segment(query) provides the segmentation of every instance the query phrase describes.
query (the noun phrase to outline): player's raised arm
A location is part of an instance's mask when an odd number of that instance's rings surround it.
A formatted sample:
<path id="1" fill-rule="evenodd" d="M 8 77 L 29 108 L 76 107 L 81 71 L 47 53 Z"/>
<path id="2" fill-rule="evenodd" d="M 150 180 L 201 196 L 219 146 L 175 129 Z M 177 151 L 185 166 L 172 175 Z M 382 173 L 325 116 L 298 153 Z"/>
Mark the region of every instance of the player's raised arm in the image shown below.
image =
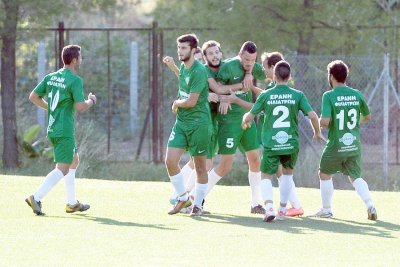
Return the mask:
<path id="1" fill-rule="evenodd" d="M 173 71 L 176 76 L 179 77 L 179 69 L 175 63 L 173 58 L 169 56 L 165 56 L 163 59 L 163 63 L 165 63 L 168 67 L 169 69 Z"/>
<path id="2" fill-rule="evenodd" d="M 83 112 L 87 110 L 95 104 L 97 100 L 96 96 L 90 92 L 88 96 L 88 99 L 82 102 L 79 102 L 75 103 L 75 107 L 78 112 Z"/>
<path id="3" fill-rule="evenodd" d="M 313 129 L 314 135 L 313 134 L 313 139 L 315 139 L 322 143 L 324 142 L 325 144 L 326 140 L 321 133 L 321 129 L 319 121 L 318 116 L 315 112 L 316 111 L 311 111 L 307 114 L 310 119 L 310 123 Z"/>

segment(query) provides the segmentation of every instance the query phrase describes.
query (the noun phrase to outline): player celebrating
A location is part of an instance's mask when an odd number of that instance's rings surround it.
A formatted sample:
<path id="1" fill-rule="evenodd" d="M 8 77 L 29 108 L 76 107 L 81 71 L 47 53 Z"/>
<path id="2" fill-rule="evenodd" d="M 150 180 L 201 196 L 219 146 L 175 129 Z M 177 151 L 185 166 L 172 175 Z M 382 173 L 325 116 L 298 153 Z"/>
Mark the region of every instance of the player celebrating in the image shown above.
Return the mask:
<path id="1" fill-rule="evenodd" d="M 333 174 L 340 172 L 347 176 L 357 192 L 367 207 L 368 219 L 373 220 L 377 220 L 377 213 L 372 201 L 367 183 L 361 176 L 361 159 L 360 122 L 365 122 L 369 121 L 371 117 L 368 106 L 362 93 L 358 90 L 349 87 L 345 84 L 348 74 L 348 66 L 342 61 L 336 60 L 329 63 L 327 67 L 329 85 L 333 89 L 324 93 L 322 99 L 322 106 L 320 122 L 321 126 L 328 128 L 328 141 L 321 157 L 319 171 L 321 196 L 322 200 L 322 209 L 314 215 L 314 217 L 329 218 L 333 216 L 331 209 L 331 202 L 334 189 L 332 179 Z"/>
<path id="2" fill-rule="evenodd" d="M 67 198 L 66 213 L 72 213 L 78 211 L 84 211 L 90 208 L 88 204 L 83 204 L 76 200 L 75 191 L 75 173 L 79 163 L 79 157 L 76 152 L 74 122 L 74 117 L 75 109 L 81 112 L 85 111 L 96 103 L 96 96 L 89 92 L 87 101 L 84 99 L 83 88 L 83 80 L 76 74 L 82 61 L 81 51 L 81 47 L 74 45 L 68 45 L 62 49 L 62 59 L 65 66 L 56 72 L 48 74 L 44 78 L 31 93 L 29 97 L 30 101 L 36 105 L 48 111 L 48 122 L 47 135 L 54 147 L 54 162 L 56 162 L 56 167 L 46 177 L 43 183 L 36 192 L 25 200 L 32 209 L 35 214 L 43 216 L 41 200 L 64 176 L 67 194 Z M 42 98 L 49 97 L 47 102 Z"/>
<path id="3" fill-rule="evenodd" d="M 180 170 L 179 163 L 181 157 L 187 148 L 193 158 L 197 177 L 197 181 L 195 187 L 196 192 L 191 216 L 199 216 L 203 214 L 202 207 L 202 203 L 207 186 L 208 178 L 206 167 L 206 158 L 208 145 L 210 137 L 210 109 L 207 101 L 208 91 L 207 73 L 205 67 L 198 61 L 194 59 L 194 56 L 198 42 L 197 36 L 193 34 L 186 34 L 177 38 L 177 44 L 179 60 L 182 61 L 180 69 L 178 99 L 173 102 L 172 111 L 177 114 L 175 123 L 171 132 L 168 143 L 165 162 L 169 176 L 175 190 L 178 194 L 178 201 L 169 214 L 175 214 L 192 204 L 185 189 L 183 178 Z"/>
<path id="4" fill-rule="evenodd" d="M 283 55 L 279 52 L 271 52 L 269 53 L 263 53 L 261 57 L 262 62 L 265 72 L 267 79 L 271 81 L 267 86 L 266 90 L 273 88 L 277 84 L 273 80 L 274 70 L 273 72 L 275 66 L 279 61 L 284 60 Z M 289 196 L 289 202 L 291 203 L 292 207 L 287 210 L 286 216 L 296 216 L 303 215 L 304 211 L 298 198 L 295 188 L 295 184 L 293 182 L 293 189 Z M 257 131 L 257 137 L 261 145 L 262 143 L 261 134 L 263 130 L 264 114 L 262 110 L 258 118 Z M 276 174 L 278 181 L 282 173 L 282 167 L 283 166 L 279 165 L 278 170 Z"/>
<path id="5" fill-rule="evenodd" d="M 309 116 L 314 132 L 314 138 L 322 139 L 317 115 L 312 109 L 306 97 L 302 92 L 289 87 L 287 84 L 290 77 L 290 65 L 285 61 L 279 61 L 274 68 L 274 78 L 276 86 L 260 94 L 251 110 L 243 116 L 242 128 L 245 129 L 252 127 L 254 117 L 263 110 L 266 118 L 264 122 L 262 135 L 263 151 L 261 166 L 262 176 L 261 187 L 266 209 L 264 221 L 269 222 L 275 218 L 275 213 L 273 209 L 273 193 L 271 180 L 273 175 L 277 172 L 279 164 L 283 166 L 282 170 L 283 174 L 280 178 L 280 205 L 277 218 L 282 220 L 287 211 L 286 207 L 290 192 L 293 190 L 293 170 L 295 166 L 299 149 L 298 124 L 298 112 L 301 111 Z"/>
<path id="6" fill-rule="evenodd" d="M 242 115 L 252 107 L 252 91 L 239 90 L 226 97 L 221 97 L 221 101 L 227 98 L 232 102 L 232 108 L 219 113 L 217 117 L 218 123 L 218 142 L 220 158 L 220 162 L 216 168 L 212 169 L 209 173 L 209 181 L 207 193 L 211 190 L 216 183 L 231 170 L 236 150 L 239 144 L 245 153 L 249 166 L 249 171 L 248 178 L 252 193 L 251 213 L 265 213 L 264 209 L 260 204 L 261 200 L 260 183 L 261 179 L 259 151 L 258 152 L 259 144 L 257 141 L 257 134 L 255 126 L 245 130 L 241 128 Z M 251 74 L 257 79 L 261 80 L 265 80 L 265 74 L 261 65 L 256 63 L 257 53 L 256 45 L 252 41 L 247 41 L 242 46 L 238 56 L 228 60 L 221 66 L 216 79 L 223 84 L 235 85 L 243 85 L 244 78 L 246 73 Z"/>

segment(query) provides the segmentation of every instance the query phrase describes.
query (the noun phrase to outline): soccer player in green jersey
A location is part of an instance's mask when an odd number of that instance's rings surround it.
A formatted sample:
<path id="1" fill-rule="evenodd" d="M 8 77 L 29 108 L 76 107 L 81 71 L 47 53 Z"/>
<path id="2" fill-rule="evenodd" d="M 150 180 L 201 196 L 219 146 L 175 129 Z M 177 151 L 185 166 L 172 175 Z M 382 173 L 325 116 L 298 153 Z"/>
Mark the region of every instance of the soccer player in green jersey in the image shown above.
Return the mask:
<path id="1" fill-rule="evenodd" d="M 218 108 L 217 103 L 219 100 L 219 95 L 224 94 L 228 94 L 232 91 L 240 90 L 243 88 L 243 84 L 227 85 L 222 85 L 216 82 L 215 78 L 221 65 L 225 62 L 222 61 L 222 52 L 220 44 L 214 40 L 208 40 L 202 46 L 202 52 L 204 55 L 206 69 L 208 74 L 209 92 L 208 100 L 210 104 L 211 114 L 211 122 L 212 132 L 207 155 L 207 170 L 212 169 L 212 162 L 217 150 L 217 140 L 218 124 L 216 118 Z M 191 158 L 187 164 L 182 167 L 181 172 L 184 178 L 185 186 L 186 191 L 190 191 L 190 195 L 193 196 L 194 192 L 195 176 L 193 171 L 194 167 L 193 159 Z M 172 57 L 164 57 L 163 61 L 179 78 L 179 70 Z M 171 203 L 175 204 L 176 200 L 178 196 L 176 192 L 174 192 L 170 199 Z M 252 79 L 251 75 L 247 75 L 245 78 Z"/>
<path id="2" fill-rule="evenodd" d="M 314 132 L 314 138 L 322 139 L 317 115 L 312 109 L 306 97 L 303 93 L 288 86 L 287 84 L 290 78 L 290 65 L 285 61 L 279 61 L 274 68 L 274 79 L 276 86 L 260 94 L 251 110 L 243 116 L 242 125 L 243 129 L 248 129 L 254 126 L 253 120 L 258 113 L 264 110 L 265 118 L 263 125 L 262 140 L 264 148 L 261 163 L 262 178 L 261 183 L 262 195 L 265 202 L 265 206 L 266 210 L 264 220 L 266 222 L 272 221 L 276 216 L 273 208 L 273 193 L 271 180 L 273 176 L 277 171 L 281 163 L 283 175 L 281 175 L 279 187 L 280 193 L 280 205 L 277 218 L 282 220 L 287 211 L 286 207 L 289 195 L 293 189 L 293 170 L 295 166 L 299 149 L 298 118 L 298 112 L 301 111 L 309 116 Z"/>
<path id="3" fill-rule="evenodd" d="M 75 173 L 79 163 L 79 157 L 76 151 L 75 139 L 74 118 L 75 110 L 82 112 L 88 109 L 96 103 L 96 96 L 89 92 L 87 101 L 84 99 L 83 88 L 83 80 L 76 74 L 82 61 L 81 48 L 76 45 L 68 45 L 62 49 L 62 59 L 65 66 L 56 72 L 46 75 L 30 94 L 29 99 L 36 105 L 48 111 L 48 122 L 47 135 L 54 147 L 54 161 L 56 165 L 55 169 L 48 174 L 42 184 L 36 192 L 25 200 L 32 209 L 35 214 L 43 216 L 41 200 L 64 176 L 67 194 L 67 199 L 66 212 L 70 213 L 78 211 L 84 211 L 90 208 L 88 204 L 83 204 L 76 200 L 75 191 Z M 47 101 L 43 98 L 47 97 Z"/>
<path id="4" fill-rule="evenodd" d="M 332 198 L 334 189 L 332 179 L 332 177 L 335 173 L 340 172 L 347 176 L 357 192 L 367 207 L 368 219 L 373 220 L 377 220 L 377 213 L 371 198 L 367 182 L 361 176 L 361 152 L 360 129 L 360 123 L 369 121 L 371 117 L 369 109 L 363 95 L 360 91 L 347 86 L 345 83 L 348 75 L 348 67 L 342 60 L 336 60 L 329 63 L 327 67 L 329 83 L 332 89 L 324 93 L 322 99 L 322 106 L 320 122 L 321 126 L 328 128 L 328 141 L 321 157 L 319 171 L 321 196 L 322 200 L 322 209 L 313 216 L 318 217 L 329 218 L 333 216 L 331 208 Z"/>
<path id="5" fill-rule="evenodd" d="M 177 49 L 179 60 L 183 62 L 180 67 L 178 99 L 173 102 L 172 107 L 172 111 L 177 114 L 175 123 L 171 132 L 168 143 L 165 162 L 168 173 L 175 190 L 178 194 L 178 201 L 169 214 L 175 214 L 192 204 L 186 191 L 179 164 L 181 157 L 186 150 L 188 150 L 194 161 L 197 178 L 195 189 L 196 192 L 191 216 L 199 216 L 203 214 L 202 207 L 202 203 L 207 186 L 208 178 L 206 166 L 206 156 L 211 132 L 210 129 L 210 108 L 207 100 L 208 92 L 208 88 L 207 73 L 205 67 L 198 61 L 193 58 L 199 41 L 195 34 L 186 34 L 177 38 Z"/>
<path id="6" fill-rule="evenodd" d="M 265 213 L 264 208 L 260 205 L 261 199 L 260 181 L 261 181 L 259 150 L 259 144 L 257 140 L 256 126 L 245 130 L 241 128 L 242 115 L 252 107 L 252 90 L 239 90 L 226 97 L 234 102 L 231 103 L 231 109 L 226 109 L 226 114 L 221 109 L 217 116 L 218 124 L 218 143 L 220 158 L 219 164 L 209 172 L 209 182 L 207 192 L 209 192 L 217 182 L 231 170 L 236 150 L 240 146 L 243 150 L 246 156 L 249 166 L 248 178 L 251 189 L 251 213 Z M 242 85 L 246 73 L 251 74 L 256 79 L 261 80 L 265 80 L 265 74 L 261 64 L 256 63 L 257 53 L 257 47 L 253 42 L 247 41 L 242 46 L 238 56 L 227 60 L 220 68 L 218 72 L 217 79 L 221 84 L 230 85 Z M 222 102 L 224 97 L 220 97 Z"/>
<path id="7" fill-rule="evenodd" d="M 274 74 L 273 70 L 275 66 L 279 61 L 284 60 L 283 55 L 279 52 L 272 52 L 268 53 L 266 52 L 261 55 L 262 64 L 264 68 L 267 79 L 269 82 L 266 88 L 266 90 L 273 88 L 276 85 L 273 79 Z M 289 196 L 289 201 L 292 207 L 287 210 L 286 216 L 296 216 L 303 215 L 304 211 L 298 198 L 295 188 L 295 184 L 293 182 L 293 189 Z M 257 129 L 257 137 L 261 145 L 262 143 L 261 136 L 263 129 L 264 115 L 263 110 L 259 116 L 258 120 Z M 279 182 L 279 178 L 282 174 L 282 165 L 279 165 L 278 172 L 277 170 L 276 176 Z"/>

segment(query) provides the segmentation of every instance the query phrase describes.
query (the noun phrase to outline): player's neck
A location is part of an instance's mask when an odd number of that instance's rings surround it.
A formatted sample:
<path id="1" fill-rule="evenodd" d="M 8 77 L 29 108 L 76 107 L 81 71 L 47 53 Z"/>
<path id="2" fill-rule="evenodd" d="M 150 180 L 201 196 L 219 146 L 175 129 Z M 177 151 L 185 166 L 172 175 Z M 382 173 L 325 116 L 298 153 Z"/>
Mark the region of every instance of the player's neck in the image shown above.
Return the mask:
<path id="1" fill-rule="evenodd" d="M 63 65 L 65 66 L 63 67 L 68 69 L 75 74 L 77 73 L 77 71 L 74 65 L 70 64 L 71 65 Z"/>
<path id="2" fill-rule="evenodd" d="M 344 87 L 347 85 L 344 83 L 333 83 L 333 88 L 340 87 Z"/>
<path id="3" fill-rule="evenodd" d="M 183 61 L 185 68 L 185 69 L 189 69 L 194 63 L 195 60 L 194 57 L 189 58 L 187 61 Z"/>

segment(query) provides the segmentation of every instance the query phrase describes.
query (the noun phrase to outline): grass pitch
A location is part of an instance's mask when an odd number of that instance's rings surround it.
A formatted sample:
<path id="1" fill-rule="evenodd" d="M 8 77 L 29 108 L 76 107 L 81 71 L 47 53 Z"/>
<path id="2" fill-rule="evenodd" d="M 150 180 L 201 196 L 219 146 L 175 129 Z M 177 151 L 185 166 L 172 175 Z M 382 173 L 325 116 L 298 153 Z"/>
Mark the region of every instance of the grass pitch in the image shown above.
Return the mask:
<path id="1" fill-rule="evenodd" d="M 354 191 L 338 190 L 334 192 L 333 203 L 334 219 L 316 219 L 300 217 L 267 223 L 262 222 L 262 216 L 250 214 L 250 187 L 216 186 L 207 198 L 205 208 L 212 214 L 197 218 L 179 214 L 171 216 L 166 213 L 171 208 L 168 200 L 172 190 L 171 184 L 163 182 L 132 182 L 77 179 L 77 196 L 82 202 L 91 204 L 91 209 L 84 213 L 65 214 L 65 191 L 63 180 L 44 198 L 43 205 L 44 217 L 34 215 L 23 199 L 35 192 L 44 177 L 12 176 L 0 175 L 0 266 L 242 266 L 398 266 L 400 242 L 400 213 L 397 208 L 400 198 L 400 192 L 371 192 L 378 211 L 378 222 L 366 220 L 367 214 L 364 205 Z M 298 194 L 307 215 L 314 213 L 320 208 L 320 195 L 318 189 L 298 188 Z M 275 203 L 278 203 L 278 190 L 274 188 Z"/>

